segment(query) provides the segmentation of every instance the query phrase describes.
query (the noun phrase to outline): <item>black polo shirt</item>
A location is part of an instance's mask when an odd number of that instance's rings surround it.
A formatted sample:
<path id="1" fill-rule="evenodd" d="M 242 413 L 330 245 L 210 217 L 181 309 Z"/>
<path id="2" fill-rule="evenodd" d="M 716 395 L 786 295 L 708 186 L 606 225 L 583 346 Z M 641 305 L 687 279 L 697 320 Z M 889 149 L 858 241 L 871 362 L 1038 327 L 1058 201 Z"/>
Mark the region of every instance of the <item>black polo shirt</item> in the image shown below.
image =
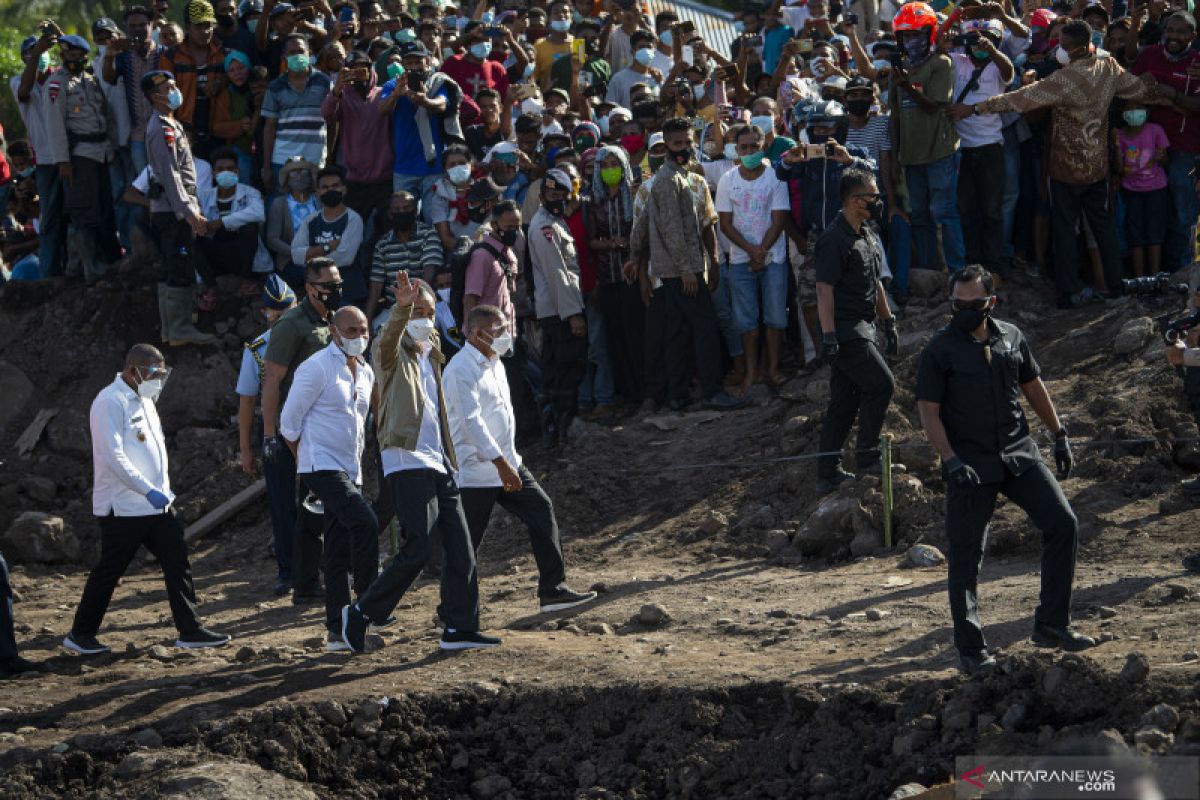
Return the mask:
<path id="1" fill-rule="evenodd" d="M 955 454 L 978 472 L 984 483 L 1003 482 L 1007 471 L 1018 476 L 1041 460 L 1040 453 L 1032 439 L 1021 403 L 1021 386 L 1039 377 L 1040 371 L 1023 335 L 1014 324 L 989 319 L 990 336 L 986 342 L 980 342 L 971 335 L 951 326 L 944 327 L 935 334 L 921 354 L 917 374 L 916 399 L 940 404 L 940 416 Z"/>
<path id="2" fill-rule="evenodd" d="M 855 339 L 874 340 L 878 283 L 882 274 L 883 246 L 878 236 L 864 223 L 857 234 L 843 214 L 839 214 L 817 240 L 814 257 L 816 281 L 833 286 L 835 329 L 840 343 Z"/>

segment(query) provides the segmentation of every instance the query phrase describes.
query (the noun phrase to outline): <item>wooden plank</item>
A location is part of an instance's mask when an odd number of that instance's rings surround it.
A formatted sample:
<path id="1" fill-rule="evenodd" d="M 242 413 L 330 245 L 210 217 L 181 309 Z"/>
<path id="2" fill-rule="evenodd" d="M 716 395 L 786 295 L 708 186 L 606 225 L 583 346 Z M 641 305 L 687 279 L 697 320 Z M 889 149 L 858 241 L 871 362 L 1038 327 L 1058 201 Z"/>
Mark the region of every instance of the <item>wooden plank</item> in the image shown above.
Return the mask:
<path id="1" fill-rule="evenodd" d="M 58 408 L 47 408 L 38 412 L 34 419 L 21 435 L 16 442 L 16 447 L 20 456 L 26 456 L 31 453 L 49 422 L 58 412 Z"/>
<path id="2" fill-rule="evenodd" d="M 246 507 L 265 493 L 266 487 L 265 479 L 260 479 L 233 496 L 192 524 L 186 529 L 184 538 L 186 543 L 192 543 L 213 530 Z"/>

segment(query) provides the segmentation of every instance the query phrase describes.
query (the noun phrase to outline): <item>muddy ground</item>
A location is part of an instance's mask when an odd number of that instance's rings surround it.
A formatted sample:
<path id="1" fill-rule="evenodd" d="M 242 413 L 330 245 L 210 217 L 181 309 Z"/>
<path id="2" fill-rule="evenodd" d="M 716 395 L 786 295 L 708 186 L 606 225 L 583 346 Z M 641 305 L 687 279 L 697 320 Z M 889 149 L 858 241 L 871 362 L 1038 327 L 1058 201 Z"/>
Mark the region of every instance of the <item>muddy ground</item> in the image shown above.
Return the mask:
<path id="1" fill-rule="evenodd" d="M 269 594 L 274 578 L 265 508 L 254 506 L 203 540 L 192 551 L 203 615 L 234 644 L 216 652 L 176 652 L 160 579 L 140 558 L 118 589 L 101 635 L 113 655 L 81 660 L 60 651 L 90 562 L 14 566 L 17 631 L 27 656 L 48 660 L 50 674 L 0 682 L 0 797 L 886 797 L 902 783 L 941 784 L 952 777 L 954 755 L 971 753 L 1045 753 L 1122 745 L 1162 753 L 1200 753 L 1200 694 L 1196 693 L 1200 577 L 1183 574 L 1179 558 L 1197 546 L 1200 512 L 1175 485 L 1200 463 L 1178 379 L 1148 336 L 1126 356 L 1113 354 L 1113 339 L 1125 323 L 1171 310 L 1132 301 L 1057 313 L 1047 295 L 1020 282 L 1004 287 L 999 314 L 1024 328 L 1076 441 L 1077 472 L 1064 485 L 1082 524 L 1075 594 L 1077 625 L 1106 641 L 1084 658 L 1037 650 L 1027 641 L 1038 590 L 1037 535 L 1018 508 L 1001 504 L 989 540 L 981 610 L 1002 667 L 990 677 L 962 678 L 955 672 L 942 566 L 909 568 L 904 551 L 916 542 L 942 546 L 942 485 L 932 453 L 920 444 L 912 390 L 915 353 L 946 316 L 941 299 L 914 299 L 901 323 L 905 353 L 888 427 L 910 472 L 897 482 L 896 546 L 881 546 L 881 500 L 877 483 L 862 482 L 836 496 L 815 519 L 836 516 L 836 525 L 815 524 L 813 512 L 818 508 L 811 461 L 787 460 L 814 450 L 826 386 L 821 372 L 794 380 L 775 398 L 755 389 L 756 405 L 714 420 L 703 414 L 640 416 L 615 425 L 582 425 L 574 442 L 556 453 L 532 447 L 527 459 L 554 499 L 563 531 L 570 583 L 602 592 L 596 603 L 562 615 L 538 615 L 536 576 L 523 529 L 500 511 L 480 553 L 484 626 L 505 640 L 498 650 L 443 657 L 436 650 L 436 584 L 424 580 L 397 610 L 398 624 L 366 655 L 324 654 L 322 612 Z M 154 298 L 130 272 L 86 295 L 76 287 L 35 286 L 7 290 L 0 301 L 0 359 L 26 376 L 32 389 L 2 416 L 5 461 L 0 465 L 0 531 L 22 510 L 60 515 L 88 554 L 94 546 L 85 412 L 93 394 L 114 376 L 127 345 L 154 335 Z M 231 298 L 205 324 L 226 335 L 220 350 L 169 353 L 175 371 L 161 401 L 181 515 L 190 522 L 249 483 L 236 468 L 233 386 L 241 339 L 256 332 L 253 317 Z M 28 459 L 11 445 L 41 406 L 61 409 Z"/>

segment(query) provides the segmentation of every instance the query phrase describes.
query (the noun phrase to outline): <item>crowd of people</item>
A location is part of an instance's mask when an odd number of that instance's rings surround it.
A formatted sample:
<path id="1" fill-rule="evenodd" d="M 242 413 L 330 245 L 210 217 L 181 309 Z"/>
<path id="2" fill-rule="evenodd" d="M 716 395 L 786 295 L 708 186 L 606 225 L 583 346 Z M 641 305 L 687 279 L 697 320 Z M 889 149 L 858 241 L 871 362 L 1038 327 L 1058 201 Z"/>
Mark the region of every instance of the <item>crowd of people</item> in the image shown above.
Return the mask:
<path id="1" fill-rule="evenodd" d="M 143 233 L 158 248 L 160 338 L 169 346 L 216 344 L 202 316 L 230 290 L 261 307 L 268 330 L 247 345 L 238 386 L 242 469 L 266 475 L 281 593 L 300 603 L 325 599 L 331 648 L 360 650 L 369 625 L 382 625 L 442 539 L 444 647 L 494 646 L 479 630 L 474 558 L 493 504 L 506 505 L 529 524 L 545 610 L 589 601 L 567 586 L 552 506 L 515 449 L 537 436 L 553 447 L 569 436 L 575 418 L 602 420 L 664 408 L 739 409 L 758 384 L 777 390 L 790 368 L 831 364 L 831 399 L 820 441 L 823 453 L 840 451 L 857 420 L 859 472 L 881 471 L 876 443 L 894 387 L 891 372 L 911 269 L 947 271 L 984 311 L 996 283 L 1017 271 L 1050 281 L 1061 309 L 1102 302 L 1122 293 L 1122 280 L 1191 264 L 1190 235 L 1199 210 L 1193 165 L 1200 148 L 1200 40 L 1187 3 L 981 2 L 902 4 L 889 20 L 874 0 L 747 2 L 735 13 L 730 47 L 707 41 L 692 20 L 630 0 L 479 0 L 475 3 L 350 0 L 190 0 L 175 21 L 165 0 L 93 22 L 90 40 L 46 20 L 20 46 L 25 69 L 10 82 L 28 134 L 6 143 L 0 166 L 0 230 L 5 280 L 67 276 L 97 282 Z M 103 652 L 94 635 L 131 543 L 174 537 L 160 526 L 115 529 L 116 546 L 93 575 L 67 646 L 80 652 Z M 186 556 L 163 564 L 184 646 L 224 643 L 194 618 Z M 124 414 L 166 362 L 153 345 L 138 346 L 107 401 Z M 162 512 L 172 504 L 169 486 L 125 482 L 133 515 Z M 376 534 L 394 515 L 404 528 L 404 547 L 379 576 Z M 374 505 L 362 498 L 363 448 L 377 439 L 382 490 Z M 821 493 L 855 477 L 827 454 L 818 465 Z M 1051 405 L 1042 418 L 1066 437 Z M 1026 368 L 1020 389 L 1029 393 L 1037 371 Z M 998 331 L 978 323 L 980 342 Z"/>

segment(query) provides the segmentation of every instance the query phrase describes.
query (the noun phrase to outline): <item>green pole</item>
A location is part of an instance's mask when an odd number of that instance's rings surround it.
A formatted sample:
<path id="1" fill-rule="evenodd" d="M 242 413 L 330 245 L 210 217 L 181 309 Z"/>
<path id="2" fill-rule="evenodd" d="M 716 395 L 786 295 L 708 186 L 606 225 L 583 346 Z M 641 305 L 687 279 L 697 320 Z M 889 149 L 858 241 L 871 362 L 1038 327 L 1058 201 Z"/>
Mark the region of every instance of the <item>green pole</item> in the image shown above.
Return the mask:
<path id="1" fill-rule="evenodd" d="M 892 454 L 891 445 L 893 436 L 889 433 L 885 433 L 881 438 L 880 445 L 881 452 L 883 507 L 883 529 L 884 545 L 887 549 L 892 547 L 892 517 L 893 505 L 892 466 Z"/>

